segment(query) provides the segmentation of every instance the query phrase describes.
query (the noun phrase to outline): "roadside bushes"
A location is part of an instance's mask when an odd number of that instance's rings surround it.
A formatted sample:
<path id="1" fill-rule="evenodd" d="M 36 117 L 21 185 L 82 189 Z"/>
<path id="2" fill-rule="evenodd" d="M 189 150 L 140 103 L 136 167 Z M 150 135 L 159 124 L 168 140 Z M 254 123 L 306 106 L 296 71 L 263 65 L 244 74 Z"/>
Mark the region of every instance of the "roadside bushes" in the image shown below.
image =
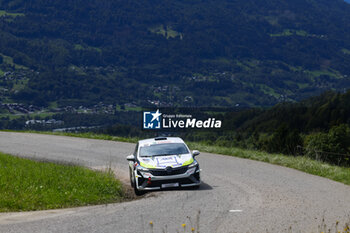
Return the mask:
<path id="1" fill-rule="evenodd" d="M 299 154 L 298 148 L 302 147 L 303 143 L 303 141 L 299 133 L 294 129 L 290 129 L 286 124 L 282 124 L 270 137 L 266 138 L 266 137 L 261 139 L 261 144 L 260 142 L 261 149 L 271 153 L 281 153 L 289 155 L 295 155 Z"/>
<path id="2" fill-rule="evenodd" d="M 342 124 L 338 126 L 333 126 L 328 133 L 322 133 L 320 132 L 311 134 L 306 136 L 304 141 L 305 145 L 305 154 L 311 158 L 339 165 L 350 166 L 350 130 L 349 126 L 345 124 Z"/>
<path id="3" fill-rule="evenodd" d="M 282 124 L 271 134 L 265 133 L 260 133 L 258 137 L 252 134 L 250 138 L 242 140 L 246 143 L 239 142 L 236 144 L 244 145 L 243 148 L 250 148 L 246 145 L 251 145 L 256 149 L 266 151 L 270 153 L 280 153 L 293 156 L 304 155 L 313 159 L 342 166 L 350 166 L 350 127 L 346 124 L 341 124 L 333 127 L 327 132 L 316 132 L 305 135 L 300 134 L 296 129 L 290 127 L 286 124 Z"/>
<path id="4" fill-rule="evenodd" d="M 281 153 L 289 155 L 304 155 L 316 160 L 327 162 L 333 164 L 344 166 L 350 166 L 350 129 L 348 125 L 344 124 L 334 126 L 327 132 L 317 132 L 302 136 L 294 129 L 288 127 L 288 126 L 284 124 L 277 128 L 273 134 L 269 136 L 265 135 L 259 139 L 259 149 L 272 153 Z"/>

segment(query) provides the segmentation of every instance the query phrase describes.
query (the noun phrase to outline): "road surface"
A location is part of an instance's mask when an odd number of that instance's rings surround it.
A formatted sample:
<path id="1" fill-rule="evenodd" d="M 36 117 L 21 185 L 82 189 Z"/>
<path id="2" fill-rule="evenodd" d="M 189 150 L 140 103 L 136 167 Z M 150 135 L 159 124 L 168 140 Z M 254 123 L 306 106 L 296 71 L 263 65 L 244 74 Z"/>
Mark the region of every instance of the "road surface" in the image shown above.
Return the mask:
<path id="1" fill-rule="evenodd" d="M 203 184 L 199 190 L 177 190 L 153 192 L 140 199 L 123 203 L 58 210 L 16 213 L 0 213 L 0 233 L 11 232 L 17 233 L 26 232 L 65 232 L 80 233 L 99 232 L 123 233 L 162 232 L 191 232 L 191 226 L 201 233 L 230 232 L 290 232 L 290 226 L 293 232 L 322 232 L 318 229 L 324 218 L 328 228 L 336 229 L 334 225 L 339 220 L 341 225 L 350 220 L 350 186 L 287 168 L 259 162 L 227 156 L 203 153 L 197 157 L 202 169 L 202 178 Z M 135 144 L 118 142 L 48 135 L 0 132 L 0 151 L 25 157 L 32 157 L 40 159 L 78 163 L 84 166 L 95 168 L 112 165 L 120 179 L 127 180 L 128 174 L 126 156 L 132 153 Z M 187 224 L 184 230 L 182 224 Z M 153 225 L 148 224 L 152 221 Z"/>

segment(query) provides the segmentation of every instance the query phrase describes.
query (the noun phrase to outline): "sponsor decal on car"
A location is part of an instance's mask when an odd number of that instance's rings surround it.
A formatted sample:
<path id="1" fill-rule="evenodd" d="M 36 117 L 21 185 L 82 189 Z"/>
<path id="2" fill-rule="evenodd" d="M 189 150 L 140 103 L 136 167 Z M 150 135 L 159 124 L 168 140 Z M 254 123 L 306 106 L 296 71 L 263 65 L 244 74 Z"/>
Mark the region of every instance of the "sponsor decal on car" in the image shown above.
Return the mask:
<path id="1" fill-rule="evenodd" d="M 188 155 L 184 155 L 180 156 L 179 155 L 165 156 L 156 156 L 153 158 L 140 158 L 140 165 L 147 168 L 159 168 L 172 167 L 176 167 L 185 166 L 190 164 L 194 161 L 192 157 L 189 153 Z"/>

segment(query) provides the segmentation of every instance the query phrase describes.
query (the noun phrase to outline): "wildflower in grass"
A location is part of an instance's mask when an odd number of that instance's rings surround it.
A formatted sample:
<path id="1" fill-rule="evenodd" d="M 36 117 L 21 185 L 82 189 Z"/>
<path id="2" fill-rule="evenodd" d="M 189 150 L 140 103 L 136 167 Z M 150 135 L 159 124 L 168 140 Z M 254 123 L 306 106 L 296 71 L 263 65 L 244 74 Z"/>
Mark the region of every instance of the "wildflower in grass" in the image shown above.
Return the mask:
<path id="1" fill-rule="evenodd" d="M 186 226 L 186 224 L 182 224 L 182 227 L 185 228 Z"/>
<path id="2" fill-rule="evenodd" d="M 153 221 L 151 221 L 150 220 L 149 225 L 150 223 L 151 233 L 154 233 Z"/>
<path id="3" fill-rule="evenodd" d="M 192 227 L 191 230 L 193 233 L 195 230 L 195 228 Z"/>

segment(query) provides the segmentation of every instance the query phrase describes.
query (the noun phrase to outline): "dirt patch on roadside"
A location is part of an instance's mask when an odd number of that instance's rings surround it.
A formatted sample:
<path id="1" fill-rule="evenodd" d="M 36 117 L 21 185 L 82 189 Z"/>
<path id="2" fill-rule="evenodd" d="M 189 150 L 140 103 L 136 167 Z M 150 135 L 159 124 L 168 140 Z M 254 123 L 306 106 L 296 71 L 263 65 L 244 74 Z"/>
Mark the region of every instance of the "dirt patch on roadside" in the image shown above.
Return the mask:
<path id="1" fill-rule="evenodd" d="M 130 184 L 129 171 L 124 168 L 119 167 L 115 166 L 107 167 L 109 166 L 95 166 L 97 167 L 92 167 L 93 170 L 105 171 L 105 172 L 111 169 L 115 175 L 116 178 L 121 181 L 123 185 L 124 199 L 123 201 L 130 201 L 147 197 L 153 197 L 158 196 L 156 195 L 160 193 L 150 192 L 149 192 L 141 196 L 137 196 L 134 191 Z"/>

